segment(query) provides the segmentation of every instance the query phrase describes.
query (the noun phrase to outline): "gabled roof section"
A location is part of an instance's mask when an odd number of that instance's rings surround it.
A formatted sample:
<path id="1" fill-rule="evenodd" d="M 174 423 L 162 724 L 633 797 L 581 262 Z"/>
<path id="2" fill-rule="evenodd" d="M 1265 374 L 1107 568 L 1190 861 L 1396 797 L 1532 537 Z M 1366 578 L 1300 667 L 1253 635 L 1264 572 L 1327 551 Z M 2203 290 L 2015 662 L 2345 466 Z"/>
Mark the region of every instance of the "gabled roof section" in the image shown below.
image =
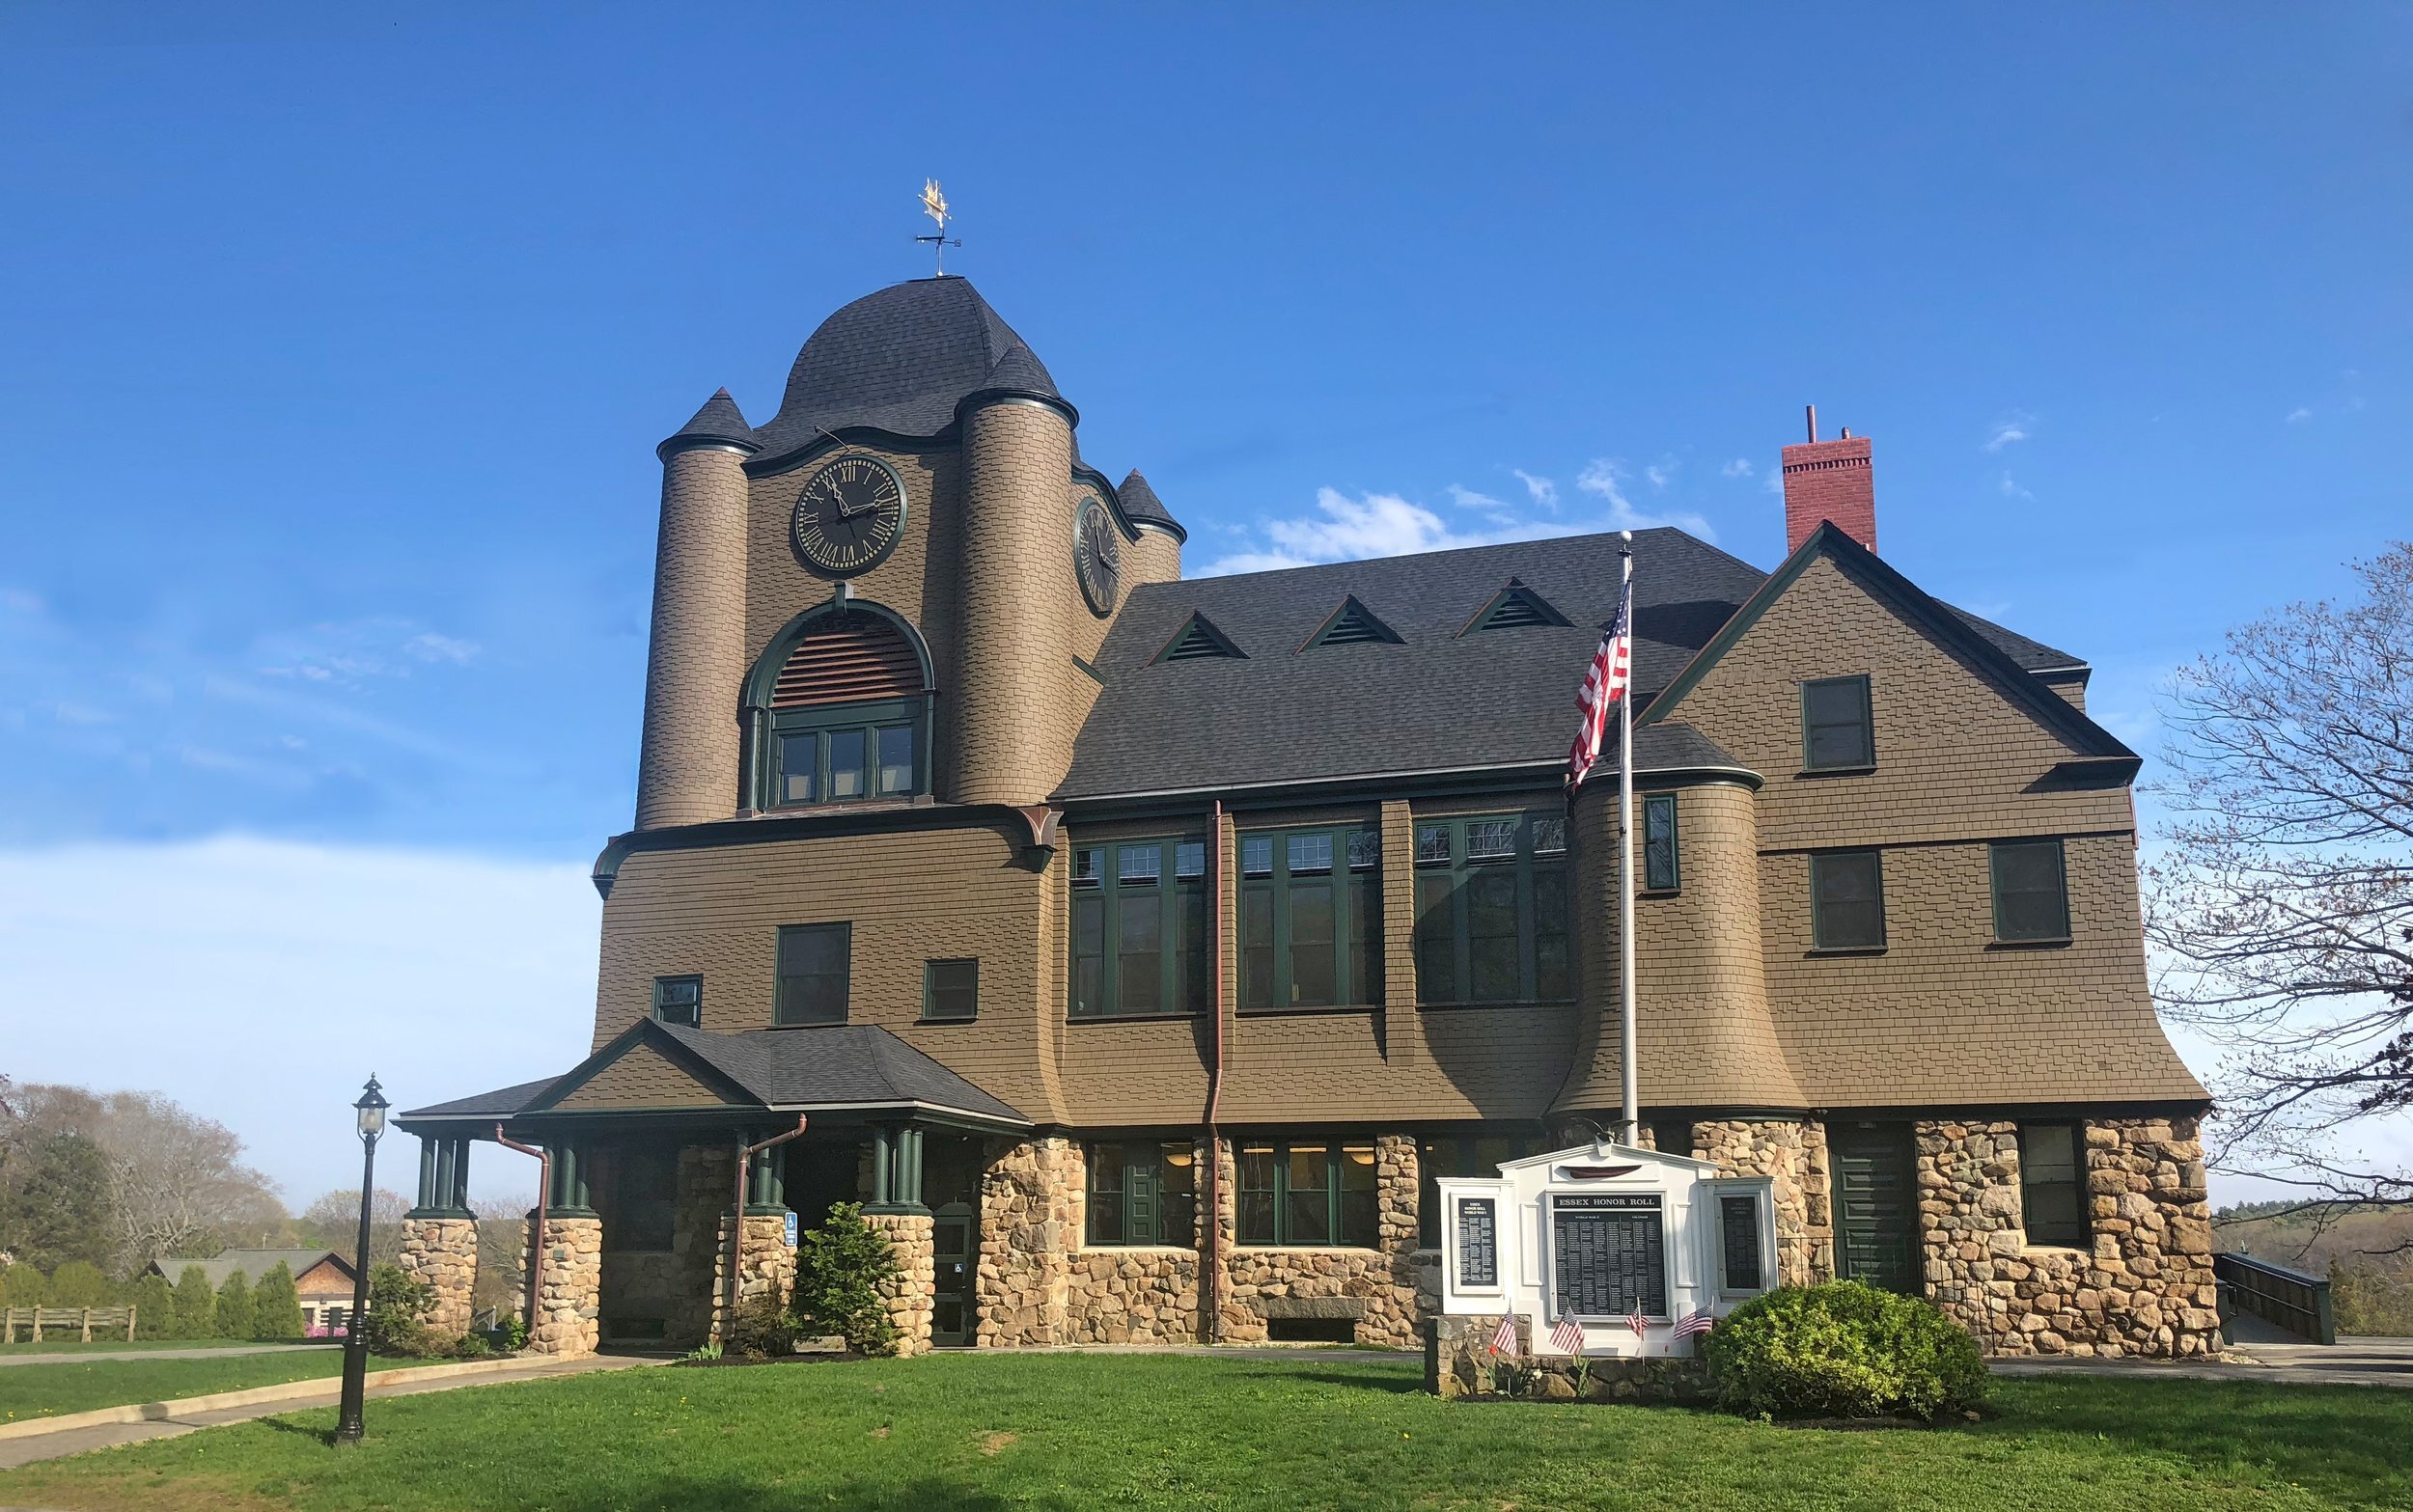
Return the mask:
<path id="1" fill-rule="evenodd" d="M 1209 658 L 1245 659 L 1245 653 L 1219 628 L 1202 613 L 1194 611 L 1151 659 L 1151 665 Z"/>
<path id="2" fill-rule="evenodd" d="M 199 1267 L 212 1289 L 220 1289 L 234 1273 L 240 1271 L 254 1284 L 282 1262 L 297 1279 L 321 1263 L 332 1262 L 347 1278 L 356 1275 L 351 1261 L 334 1251 L 323 1249 L 250 1249 L 223 1251 L 209 1258 L 159 1256 L 147 1266 L 174 1283 L 187 1267 Z"/>
<path id="3" fill-rule="evenodd" d="M 1458 633 L 1463 635 L 1484 630 L 1538 627 L 1542 626 L 1567 627 L 1572 622 L 1554 606 L 1516 578 L 1512 577 L 1503 589 L 1477 613 Z"/>
<path id="4" fill-rule="evenodd" d="M 1366 644 L 1401 644 L 1402 638 L 1353 595 L 1345 596 L 1341 604 L 1323 623 L 1300 647 L 1301 652 L 1318 647 Z"/>
<path id="5" fill-rule="evenodd" d="M 762 1099 L 750 1088 L 688 1046 L 674 1028 L 650 1019 L 637 1022 L 553 1083 L 522 1111 L 527 1113 L 578 1110 L 628 1111 L 761 1105 Z"/>
<path id="6" fill-rule="evenodd" d="M 1749 597 L 1671 681 L 1644 705 L 1637 716 L 1638 728 L 1665 719 L 1817 559 L 1829 556 L 1847 571 L 1872 579 L 1896 598 L 1931 638 L 1994 674 L 2003 692 L 2047 729 L 2087 758 L 2128 765 L 2131 775 L 2142 759 L 2109 731 L 2056 695 L 2014 649 L 1995 639 L 2010 634 L 1938 601 L 1834 524 L 1824 521 Z M 2062 654 L 2029 641 L 2043 660 Z"/>

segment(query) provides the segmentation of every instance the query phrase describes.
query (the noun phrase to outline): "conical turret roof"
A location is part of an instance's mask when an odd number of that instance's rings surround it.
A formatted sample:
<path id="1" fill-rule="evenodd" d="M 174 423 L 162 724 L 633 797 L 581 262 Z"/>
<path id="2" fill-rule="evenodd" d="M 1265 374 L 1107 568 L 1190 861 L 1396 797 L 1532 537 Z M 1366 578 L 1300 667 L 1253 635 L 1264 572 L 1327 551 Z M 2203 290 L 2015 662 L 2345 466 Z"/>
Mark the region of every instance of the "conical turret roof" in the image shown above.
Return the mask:
<path id="1" fill-rule="evenodd" d="M 1131 521 L 1161 527 L 1185 542 L 1187 533 L 1171 514 L 1143 475 L 1134 468 L 1115 490 L 1126 515 Z"/>
<path id="2" fill-rule="evenodd" d="M 754 434 L 726 387 L 716 391 L 688 422 L 657 447 L 657 454 L 666 457 L 674 452 L 703 445 L 735 446 L 749 453 L 760 449 Z"/>

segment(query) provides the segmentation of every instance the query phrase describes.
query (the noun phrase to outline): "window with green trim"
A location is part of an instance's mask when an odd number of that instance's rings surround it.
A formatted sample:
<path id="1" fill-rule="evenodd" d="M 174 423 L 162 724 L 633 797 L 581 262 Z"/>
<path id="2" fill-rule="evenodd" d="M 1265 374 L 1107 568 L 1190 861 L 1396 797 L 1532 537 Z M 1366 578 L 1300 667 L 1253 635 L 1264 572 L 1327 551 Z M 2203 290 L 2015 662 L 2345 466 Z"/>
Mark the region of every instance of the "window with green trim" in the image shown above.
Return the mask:
<path id="1" fill-rule="evenodd" d="M 1807 770 L 1849 770 L 1874 766 L 1870 677 L 1862 675 L 1808 680 L 1801 684 L 1804 766 Z"/>
<path id="2" fill-rule="evenodd" d="M 1879 851 L 1872 850 L 1814 852 L 1809 860 L 1814 917 L 1814 948 L 1820 949 L 1872 949 L 1884 948 L 1886 937 Z"/>
<path id="3" fill-rule="evenodd" d="M 2028 1244 L 2085 1249 L 2091 1242 L 2084 1167 L 2085 1139 L 2082 1126 L 2074 1123 L 2037 1123 L 2018 1126 L 2024 1230 Z"/>
<path id="4" fill-rule="evenodd" d="M 1428 1004 L 1561 1001 L 1574 996 L 1570 937 L 1571 902 L 1564 816 L 1528 813 L 1427 819 L 1416 822 L 1415 942 L 1419 1002 Z"/>
<path id="5" fill-rule="evenodd" d="M 653 1015 L 659 1022 L 699 1028 L 703 976 L 696 975 L 656 976 L 653 980 Z"/>
<path id="6" fill-rule="evenodd" d="M 1186 1014 L 1204 1011 L 1211 1003 L 1209 925 L 1204 841 L 1199 839 L 1148 839 L 1077 847 L 1073 849 L 1070 1014 L 1076 1018 L 1130 1014 Z"/>
<path id="7" fill-rule="evenodd" d="M 1436 1248 L 1440 1245 L 1441 1212 L 1437 1182 L 1441 1177 L 1498 1177 L 1501 1163 L 1539 1153 L 1539 1140 L 1534 1135 L 1434 1135 L 1419 1140 L 1419 1244 L 1424 1248 Z"/>
<path id="8" fill-rule="evenodd" d="M 850 922 L 781 926 L 777 944 L 777 992 L 773 1022 L 780 1026 L 844 1024 L 847 1018 L 850 974 Z"/>
<path id="9" fill-rule="evenodd" d="M 1377 1005 L 1383 1003 L 1378 834 L 1371 828 L 1345 827 L 1264 832 L 1240 836 L 1240 920 L 1241 1008 L 1265 1010 L 1338 1005 Z"/>
<path id="10" fill-rule="evenodd" d="M 1646 891 L 1677 891 L 1680 883 L 1678 834 L 1678 799 L 1675 793 L 1646 794 L 1642 800 L 1643 855 Z"/>
<path id="11" fill-rule="evenodd" d="M 771 717 L 771 807 L 780 807 L 905 796 L 927 789 L 920 754 L 921 700 L 826 709 L 813 708 L 776 711 Z"/>
<path id="12" fill-rule="evenodd" d="M 1335 1141 L 1242 1142 L 1239 1157 L 1237 1242 L 1250 1245 L 1373 1247 L 1377 1238 L 1376 1152 L 1372 1142 Z"/>
<path id="13" fill-rule="evenodd" d="M 2057 838 L 1994 842 L 1989 848 L 1995 938 L 2006 943 L 2064 941 L 2070 937 L 2063 841 Z"/>
<path id="14" fill-rule="evenodd" d="M 979 993 L 979 962 L 977 958 L 927 959 L 925 970 L 923 1018 L 928 1021 L 965 1021 L 977 1017 Z"/>
<path id="15" fill-rule="evenodd" d="M 1187 1141 L 1099 1143 L 1089 1146 L 1086 1243 L 1092 1246 L 1147 1246 L 1196 1248 L 1196 1147 Z"/>

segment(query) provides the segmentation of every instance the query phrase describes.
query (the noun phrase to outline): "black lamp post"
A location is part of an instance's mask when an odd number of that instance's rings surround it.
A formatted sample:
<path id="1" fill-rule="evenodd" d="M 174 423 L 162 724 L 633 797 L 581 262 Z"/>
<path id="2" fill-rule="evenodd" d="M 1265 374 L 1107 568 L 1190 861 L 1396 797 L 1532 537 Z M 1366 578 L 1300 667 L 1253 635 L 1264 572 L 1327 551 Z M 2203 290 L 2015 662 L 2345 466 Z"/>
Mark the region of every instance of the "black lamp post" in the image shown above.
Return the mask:
<path id="1" fill-rule="evenodd" d="M 385 1125 L 388 1104 L 374 1074 L 355 1104 L 356 1127 L 364 1148 L 364 1168 L 355 1259 L 356 1273 L 352 1309 L 347 1333 L 340 1410 L 335 1441 L 338 1444 L 358 1443 L 364 1433 L 362 1418 L 367 1353 L 366 1316 L 370 1291 L 370 1245 L 374 1148 Z"/>

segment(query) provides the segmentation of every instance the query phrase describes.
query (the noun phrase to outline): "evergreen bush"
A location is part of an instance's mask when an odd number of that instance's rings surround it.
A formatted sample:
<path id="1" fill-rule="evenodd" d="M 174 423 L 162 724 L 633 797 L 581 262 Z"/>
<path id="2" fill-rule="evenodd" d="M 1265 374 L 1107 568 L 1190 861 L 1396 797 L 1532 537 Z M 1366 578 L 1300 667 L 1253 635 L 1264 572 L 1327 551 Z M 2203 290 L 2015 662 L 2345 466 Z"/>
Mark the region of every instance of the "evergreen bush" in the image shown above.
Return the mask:
<path id="1" fill-rule="evenodd" d="M 440 1353 L 446 1345 L 428 1329 L 426 1320 L 434 1304 L 433 1286 L 404 1274 L 398 1266 L 383 1264 L 372 1268 L 367 1316 L 362 1323 L 369 1349 L 374 1354 L 390 1358 L 424 1358 Z"/>
<path id="2" fill-rule="evenodd" d="M 1747 1416 L 1831 1417 L 1915 1417 L 1930 1421 L 1966 1409 L 1983 1398 L 1990 1383 L 1975 1340 L 1932 1305 L 1851 1280 L 1783 1288 L 1741 1306 L 1709 1334 L 1706 1349 L 1712 1392 L 1720 1407 Z"/>
<path id="3" fill-rule="evenodd" d="M 169 1336 L 180 1339 L 196 1339 L 209 1337 L 215 1322 L 215 1298 L 200 1265 L 187 1265 L 180 1273 L 174 1291 Z"/>
<path id="4" fill-rule="evenodd" d="M 130 1287 L 129 1300 L 136 1309 L 136 1330 L 138 1338 L 158 1339 L 171 1337 L 174 1324 L 174 1290 L 166 1279 L 154 1272 L 146 1271 Z"/>
<path id="5" fill-rule="evenodd" d="M 237 1269 L 230 1275 L 219 1290 L 214 1306 L 214 1331 L 217 1338 L 247 1339 L 253 1337 L 256 1315 L 253 1294 L 246 1274 Z"/>
<path id="6" fill-rule="evenodd" d="M 59 1307 L 98 1307 L 112 1305 L 116 1301 L 117 1287 L 99 1268 L 86 1261 L 74 1260 L 61 1264 L 48 1279 L 44 1305 Z"/>
<path id="7" fill-rule="evenodd" d="M 895 1348 L 897 1333 L 881 1288 L 901 1275 L 887 1235 L 865 1222 L 859 1203 L 835 1203 L 822 1224 L 800 1235 L 790 1310 L 798 1331 L 806 1334 L 844 1334 L 851 1348 L 864 1355 L 888 1354 Z"/>
<path id="8" fill-rule="evenodd" d="M 255 1316 L 251 1337 L 266 1340 L 299 1339 L 305 1333 L 307 1322 L 297 1295 L 294 1279 L 287 1263 L 279 1260 L 262 1278 L 253 1295 Z"/>

